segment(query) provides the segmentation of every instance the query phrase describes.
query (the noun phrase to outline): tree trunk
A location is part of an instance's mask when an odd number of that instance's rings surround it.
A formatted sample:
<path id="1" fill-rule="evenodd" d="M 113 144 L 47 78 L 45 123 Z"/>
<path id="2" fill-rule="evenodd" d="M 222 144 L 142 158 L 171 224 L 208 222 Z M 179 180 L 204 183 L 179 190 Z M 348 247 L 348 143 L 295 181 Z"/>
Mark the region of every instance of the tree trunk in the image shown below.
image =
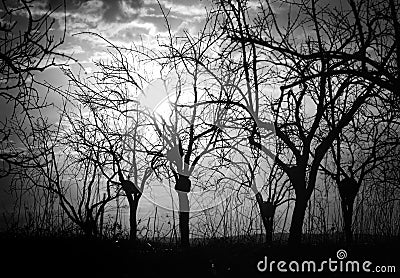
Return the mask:
<path id="1" fill-rule="evenodd" d="M 87 239 L 91 239 L 96 238 L 97 234 L 97 230 L 96 223 L 91 219 L 87 219 L 85 223 L 83 223 L 82 228 L 84 232 L 84 234 Z"/>
<path id="2" fill-rule="evenodd" d="M 302 233 L 303 224 L 305 216 L 307 205 L 307 201 L 305 195 L 306 194 L 300 194 L 296 193 L 296 200 L 293 212 L 291 224 L 290 228 L 289 241 L 289 245 L 294 246 L 298 245 L 301 243 Z"/>
<path id="3" fill-rule="evenodd" d="M 272 243 L 273 235 L 273 220 L 274 216 L 270 217 L 268 217 L 266 223 L 266 241 L 268 244 Z"/>
<path id="4" fill-rule="evenodd" d="M 189 248 L 190 244 L 189 243 L 189 202 L 187 192 L 177 191 L 179 199 L 179 226 L 180 230 L 181 246 L 184 248 Z"/>
<path id="5" fill-rule="evenodd" d="M 139 201 L 141 196 L 136 194 L 134 198 L 132 194 L 126 194 L 128 200 L 129 206 L 129 213 L 130 213 L 129 217 L 130 231 L 130 235 L 129 239 L 132 243 L 136 242 L 137 238 L 137 210 Z"/>
<path id="6" fill-rule="evenodd" d="M 352 227 L 352 223 L 353 207 L 353 203 L 345 204 L 343 201 L 342 204 L 342 211 L 344 219 L 344 230 L 345 234 L 346 242 L 347 245 L 351 245 L 353 240 Z"/>

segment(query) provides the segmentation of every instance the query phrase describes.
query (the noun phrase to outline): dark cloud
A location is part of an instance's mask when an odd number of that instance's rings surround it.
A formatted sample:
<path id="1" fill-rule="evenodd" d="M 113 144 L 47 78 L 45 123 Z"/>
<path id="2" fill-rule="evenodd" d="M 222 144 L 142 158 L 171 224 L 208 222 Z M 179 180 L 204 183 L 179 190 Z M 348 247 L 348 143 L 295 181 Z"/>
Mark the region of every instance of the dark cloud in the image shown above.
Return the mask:
<path id="1" fill-rule="evenodd" d="M 131 20 L 138 15 L 139 10 L 143 4 L 142 0 L 121 0 L 117 1 L 111 0 L 103 0 L 103 4 L 105 5 L 105 10 L 103 16 L 103 20 L 107 22 L 125 22 Z"/>
<path id="2" fill-rule="evenodd" d="M 42 0 L 42 2 L 46 3 L 46 9 L 53 9 L 64 6 L 64 0 Z M 83 2 L 85 1 L 73 0 L 65 0 L 65 4 L 67 8 L 67 10 L 74 10 L 78 9 L 82 1 Z"/>
<path id="3" fill-rule="evenodd" d="M 102 19 L 106 22 L 126 22 L 134 20 L 138 15 L 140 9 L 143 5 L 143 0 L 73 0 L 71 1 L 66 1 L 66 7 L 67 11 L 76 12 L 82 11 L 82 8 L 87 7 L 88 5 L 96 3 L 101 4 Z M 51 8 L 53 9 L 60 6 L 63 6 L 64 0 L 46 0 L 47 8 Z"/>

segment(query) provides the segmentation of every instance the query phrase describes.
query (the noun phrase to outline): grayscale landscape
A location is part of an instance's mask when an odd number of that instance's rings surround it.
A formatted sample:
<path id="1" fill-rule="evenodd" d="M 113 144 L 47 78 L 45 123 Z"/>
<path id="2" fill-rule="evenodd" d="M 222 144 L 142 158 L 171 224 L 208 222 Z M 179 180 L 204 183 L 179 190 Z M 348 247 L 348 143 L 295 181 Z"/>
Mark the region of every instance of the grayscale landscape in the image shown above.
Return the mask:
<path id="1" fill-rule="evenodd" d="M 400 0 L 86 0 L 0 0 L 0 277 L 395 277 L 399 276 L 400 217 Z"/>

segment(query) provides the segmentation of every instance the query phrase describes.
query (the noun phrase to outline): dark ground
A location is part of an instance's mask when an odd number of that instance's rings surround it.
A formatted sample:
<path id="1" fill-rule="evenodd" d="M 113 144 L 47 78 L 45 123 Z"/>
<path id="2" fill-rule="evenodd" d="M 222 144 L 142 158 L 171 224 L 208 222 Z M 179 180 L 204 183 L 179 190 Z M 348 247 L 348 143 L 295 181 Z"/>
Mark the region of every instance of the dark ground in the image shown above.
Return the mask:
<path id="1" fill-rule="evenodd" d="M 374 243 L 345 247 L 332 244 L 318 245 L 307 244 L 296 248 L 290 248 L 283 244 L 276 244 L 268 247 L 262 244 L 246 243 L 228 243 L 223 240 L 211 242 L 206 245 L 193 247 L 188 251 L 182 251 L 175 247 L 154 243 L 142 243 L 132 246 L 125 242 L 90 240 L 80 238 L 62 239 L 40 238 L 18 238 L 9 236 L 0 236 L 0 277 L 50 277 L 54 278 L 63 277 L 197 277 L 344 277 L 400 277 L 400 246 L 399 242 Z M 304 273 L 289 273 L 283 274 L 276 271 L 271 273 L 267 271 L 262 273 L 257 270 L 257 263 L 266 256 L 271 260 L 284 260 L 289 261 L 315 260 L 317 263 L 330 258 L 337 260 L 336 253 L 340 249 L 345 249 L 348 255 L 347 260 L 372 261 L 372 266 L 381 265 L 395 265 L 397 273 L 384 273 L 377 276 L 376 273 L 360 273 L 356 275 L 352 273 Z"/>

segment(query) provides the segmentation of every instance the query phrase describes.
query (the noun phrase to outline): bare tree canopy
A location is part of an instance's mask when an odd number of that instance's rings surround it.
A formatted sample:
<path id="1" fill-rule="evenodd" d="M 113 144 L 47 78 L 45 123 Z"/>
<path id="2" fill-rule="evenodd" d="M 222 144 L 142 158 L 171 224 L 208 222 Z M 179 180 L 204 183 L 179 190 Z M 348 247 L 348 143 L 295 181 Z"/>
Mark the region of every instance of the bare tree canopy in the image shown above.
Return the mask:
<path id="1" fill-rule="evenodd" d="M 7 175 L 10 169 L 10 164 L 21 164 L 28 160 L 13 142 L 19 141 L 13 130 L 23 126 L 33 129 L 36 123 L 36 118 L 40 113 L 40 109 L 52 104 L 46 102 L 48 92 L 45 85 L 34 77 L 37 73 L 42 72 L 49 68 L 61 65 L 71 58 L 58 50 L 64 42 L 66 26 L 63 34 L 56 34 L 52 31 L 57 21 L 51 15 L 57 11 L 65 10 L 65 4 L 37 14 L 34 1 L 28 1 L 24 0 L 12 2 L 4 0 L 0 3 L 0 101 L 5 112 L 0 120 L 1 146 L 0 156 L 3 166 L 2 175 Z"/>
<path id="2" fill-rule="evenodd" d="M 82 264 L 92 276 L 166 275 L 196 277 L 254 276 L 261 273 L 279 274 L 287 258 L 290 272 L 321 272 L 329 264 L 329 272 L 345 273 L 370 263 L 370 272 L 395 272 L 398 263 L 393 255 L 400 243 L 400 69 L 400 0 L 156 0 L 75 0 L 0 0 L 0 113 L 0 144 L 0 245 L 14 252 L 4 264 L 14 259 L 16 275 L 21 268 L 33 270 L 19 259 L 21 250 L 30 249 L 33 253 L 23 253 L 34 264 L 58 265 L 65 260 L 74 276 Z M 43 246 L 30 248 L 28 242 L 43 239 Z M 74 250 L 59 257 L 66 246 Z M 98 261 L 108 262 L 99 268 Z M 335 272 L 331 263 L 339 265 Z"/>

